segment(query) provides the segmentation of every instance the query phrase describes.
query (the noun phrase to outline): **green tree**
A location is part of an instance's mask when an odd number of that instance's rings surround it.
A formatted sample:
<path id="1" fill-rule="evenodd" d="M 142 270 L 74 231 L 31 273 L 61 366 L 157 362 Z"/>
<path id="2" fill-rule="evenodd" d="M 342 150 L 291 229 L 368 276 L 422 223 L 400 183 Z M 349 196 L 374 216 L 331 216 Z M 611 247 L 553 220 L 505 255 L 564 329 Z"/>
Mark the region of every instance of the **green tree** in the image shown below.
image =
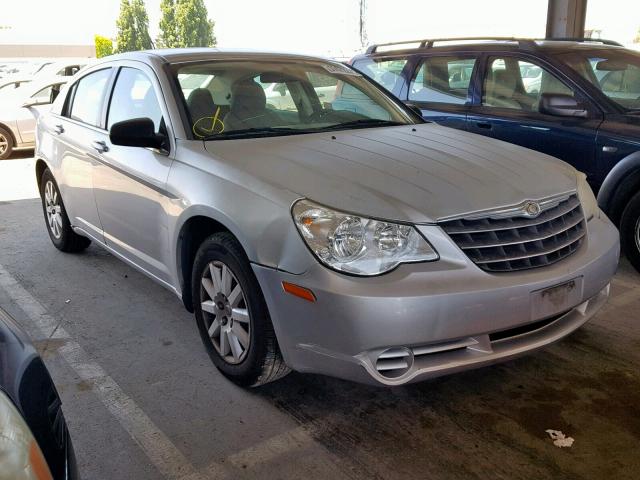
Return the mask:
<path id="1" fill-rule="evenodd" d="M 214 22 L 208 19 L 208 12 L 203 0 L 177 0 L 175 14 L 178 44 L 181 47 L 210 47 L 216 45 L 216 39 L 213 32 L 214 26 Z"/>
<path id="2" fill-rule="evenodd" d="M 178 34 L 176 20 L 176 6 L 174 0 L 161 0 L 160 7 L 162 16 L 159 25 L 160 32 L 156 42 L 159 48 L 175 48 L 180 47 L 178 40 Z"/>
<path id="3" fill-rule="evenodd" d="M 636 35 L 636 36 L 633 41 L 635 43 L 640 43 L 640 29 L 639 29 Z"/>
<path id="4" fill-rule="evenodd" d="M 113 44 L 112 40 L 106 37 L 95 34 L 94 38 L 96 54 L 96 58 L 100 58 L 114 54 L 113 53 Z"/>
<path id="5" fill-rule="evenodd" d="M 117 27 L 116 48 L 117 53 L 140 50 L 151 49 L 153 46 L 148 29 L 148 17 L 143 0 L 121 0 L 120 13 L 116 23 Z"/>

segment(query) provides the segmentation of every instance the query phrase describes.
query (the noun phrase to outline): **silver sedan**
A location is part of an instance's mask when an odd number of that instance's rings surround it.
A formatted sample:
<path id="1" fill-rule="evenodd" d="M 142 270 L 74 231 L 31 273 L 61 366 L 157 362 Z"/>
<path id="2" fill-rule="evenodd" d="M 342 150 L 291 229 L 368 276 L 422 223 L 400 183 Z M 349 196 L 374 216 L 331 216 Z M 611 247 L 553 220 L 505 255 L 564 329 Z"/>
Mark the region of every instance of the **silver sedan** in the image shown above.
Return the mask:
<path id="1" fill-rule="evenodd" d="M 78 75 L 38 123 L 36 165 L 47 229 L 54 245 L 64 252 L 77 252 L 95 242 L 175 293 L 195 316 L 206 350 L 221 373 L 241 385 L 256 386 L 282 377 L 291 370 L 320 373 L 374 384 L 397 385 L 509 359 L 560 340 L 591 318 L 606 301 L 619 253 L 618 231 L 598 208 L 584 175 L 552 157 L 494 140 L 422 122 L 416 115 L 347 65 L 307 56 L 191 49 L 131 53 L 104 59 Z M 267 99 L 272 90 L 291 100 L 282 108 Z"/>

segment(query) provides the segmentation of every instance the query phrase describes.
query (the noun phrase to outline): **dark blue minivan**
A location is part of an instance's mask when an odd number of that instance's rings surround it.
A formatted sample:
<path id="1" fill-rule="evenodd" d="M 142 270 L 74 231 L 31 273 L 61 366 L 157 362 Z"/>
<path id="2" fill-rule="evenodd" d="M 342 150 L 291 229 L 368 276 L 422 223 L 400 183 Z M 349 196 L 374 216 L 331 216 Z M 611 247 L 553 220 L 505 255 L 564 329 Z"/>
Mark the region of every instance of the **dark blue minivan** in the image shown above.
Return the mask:
<path id="1" fill-rule="evenodd" d="M 601 207 L 620 229 L 622 247 L 635 268 L 640 272 L 640 54 L 609 41 L 584 39 L 546 40 L 491 38 L 429 40 L 375 45 L 351 60 L 351 65 L 415 109 L 420 111 L 424 119 L 524 146 L 562 159 L 585 173 L 598 198 Z"/>

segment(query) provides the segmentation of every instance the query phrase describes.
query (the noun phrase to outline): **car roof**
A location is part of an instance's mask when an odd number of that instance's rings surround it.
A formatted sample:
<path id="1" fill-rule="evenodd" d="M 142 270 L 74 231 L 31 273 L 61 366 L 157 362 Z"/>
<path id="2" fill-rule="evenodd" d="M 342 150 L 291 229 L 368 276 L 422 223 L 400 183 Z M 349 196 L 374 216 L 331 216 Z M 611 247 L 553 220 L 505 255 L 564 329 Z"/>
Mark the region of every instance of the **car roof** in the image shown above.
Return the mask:
<path id="1" fill-rule="evenodd" d="M 176 63 L 222 59 L 272 60 L 301 60 L 314 61 L 335 62 L 335 60 L 321 57 L 286 52 L 264 51 L 241 49 L 199 48 L 182 48 L 180 49 L 166 49 L 148 50 L 124 53 L 102 58 L 105 60 L 135 60 L 146 61 L 152 58 L 159 58 L 169 63 Z"/>

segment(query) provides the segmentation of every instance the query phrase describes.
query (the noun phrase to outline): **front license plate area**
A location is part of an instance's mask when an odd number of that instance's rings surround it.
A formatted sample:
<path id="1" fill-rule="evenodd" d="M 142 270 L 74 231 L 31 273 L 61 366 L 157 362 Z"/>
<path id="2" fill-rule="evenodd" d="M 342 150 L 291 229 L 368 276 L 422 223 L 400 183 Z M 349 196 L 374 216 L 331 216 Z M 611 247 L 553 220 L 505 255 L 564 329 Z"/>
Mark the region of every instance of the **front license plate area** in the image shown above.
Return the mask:
<path id="1" fill-rule="evenodd" d="M 531 320 L 536 320 L 550 317 L 569 310 L 579 304 L 582 299 L 582 295 L 583 277 L 578 277 L 561 284 L 535 291 L 531 293 Z"/>

